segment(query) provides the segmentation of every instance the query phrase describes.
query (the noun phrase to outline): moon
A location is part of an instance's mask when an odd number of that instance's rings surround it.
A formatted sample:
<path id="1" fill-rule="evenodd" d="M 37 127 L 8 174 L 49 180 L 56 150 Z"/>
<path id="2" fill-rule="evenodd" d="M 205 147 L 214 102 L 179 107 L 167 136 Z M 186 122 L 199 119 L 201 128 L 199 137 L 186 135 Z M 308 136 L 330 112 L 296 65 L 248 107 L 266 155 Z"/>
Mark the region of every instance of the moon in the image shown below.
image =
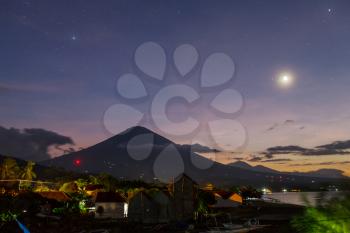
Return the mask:
<path id="1" fill-rule="evenodd" d="M 285 88 L 291 87 L 293 83 L 294 79 L 292 75 L 288 73 L 281 73 L 277 78 L 277 82 L 280 87 Z"/>

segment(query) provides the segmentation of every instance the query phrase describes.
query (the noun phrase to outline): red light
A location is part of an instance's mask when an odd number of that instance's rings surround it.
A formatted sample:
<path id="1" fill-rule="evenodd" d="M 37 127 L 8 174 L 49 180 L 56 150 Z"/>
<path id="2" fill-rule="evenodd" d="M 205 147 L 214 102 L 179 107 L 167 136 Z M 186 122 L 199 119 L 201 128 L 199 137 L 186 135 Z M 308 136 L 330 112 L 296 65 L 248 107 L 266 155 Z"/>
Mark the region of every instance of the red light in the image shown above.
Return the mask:
<path id="1" fill-rule="evenodd" d="M 81 160 L 77 159 L 74 161 L 74 163 L 77 167 L 78 166 L 81 164 Z"/>

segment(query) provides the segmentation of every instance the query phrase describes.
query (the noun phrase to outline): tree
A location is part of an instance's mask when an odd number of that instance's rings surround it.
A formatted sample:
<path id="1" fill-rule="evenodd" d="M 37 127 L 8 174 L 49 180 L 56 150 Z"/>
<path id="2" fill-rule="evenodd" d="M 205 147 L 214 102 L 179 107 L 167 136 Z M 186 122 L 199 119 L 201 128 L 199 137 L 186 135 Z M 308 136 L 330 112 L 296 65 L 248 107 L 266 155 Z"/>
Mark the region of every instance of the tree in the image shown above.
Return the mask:
<path id="1" fill-rule="evenodd" d="M 27 180 L 32 180 L 36 178 L 36 175 L 33 170 L 34 168 L 35 163 L 31 161 L 28 161 L 26 166 L 24 168 L 21 175 L 21 178 Z"/>
<path id="2" fill-rule="evenodd" d="M 346 233 L 350 232 L 350 196 L 346 196 L 348 197 L 338 199 L 336 198 L 328 201 L 324 200 L 322 204 L 314 207 L 309 204 L 306 209 L 304 214 L 293 219 L 292 225 L 298 232 L 307 233 L 317 233 L 321 232 L 328 233 Z"/>
<path id="3" fill-rule="evenodd" d="M 1 165 L 0 168 L 1 171 L 0 176 L 1 179 L 16 179 L 18 176 L 20 169 L 17 164 L 16 160 L 10 158 L 6 158 Z"/>
<path id="4" fill-rule="evenodd" d="M 240 191 L 242 197 L 245 201 L 248 198 L 261 198 L 262 194 L 261 192 L 250 186 L 245 186 L 247 187 L 242 187 Z"/>
<path id="5" fill-rule="evenodd" d="M 199 190 L 197 202 L 197 206 L 196 211 L 200 214 L 205 214 L 209 212 L 209 207 L 210 205 L 214 205 L 216 202 L 215 195 L 211 192 L 210 192 L 203 190 Z"/>
<path id="6" fill-rule="evenodd" d="M 83 191 L 83 190 L 88 183 L 88 180 L 81 178 L 77 179 L 75 182 L 77 185 L 79 190 L 82 191 Z"/>
<path id="7" fill-rule="evenodd" d="M 106 191 L 110 192 L 115 192 L 118 187 L 118 180 L 112 176 L 108 174 L 104 173 L 101 173 L 98 177 L 98 184 L 102 184 L 104 187 Z"/>
<path id="8" fill-rule="evenodd" d="M 33 189 L 34 192 L 39 192 L 50 191 L 50 188 L 43 183 L 40 182 L 36 184 Z"/>
<path id="9" fill-rule="evenodd" d="M 98 177 L 91 175 L 90 175 L 88 180 L 90 184 L 95 184 L 93 185 L 97 184 L 100 184 L 99 181 Z"/>
<path id="10" fill-rule="evenodd" d="M 78 190 L 78 185 L 74 182 L 66 182 L 68 183 L 64 183 L 60 188 L 59 191 L 65 192 L 68 193 L 73 193 L 78 192 L 79 188 Z"/>

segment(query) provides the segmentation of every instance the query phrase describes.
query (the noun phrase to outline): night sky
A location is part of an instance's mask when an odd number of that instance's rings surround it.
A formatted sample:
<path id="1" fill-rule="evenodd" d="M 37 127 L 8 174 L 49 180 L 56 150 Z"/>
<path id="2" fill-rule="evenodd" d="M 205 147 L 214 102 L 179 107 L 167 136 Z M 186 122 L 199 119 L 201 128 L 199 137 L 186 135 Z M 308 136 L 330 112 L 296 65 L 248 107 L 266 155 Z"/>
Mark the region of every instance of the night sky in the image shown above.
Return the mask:
<path id="1" fill-rule="evenodd" d="M 217 157 L 219 162 L 232 162 L 234 158 L 283 170 L 315 170 L 321 168 L 335 168 L 343 170 L 350 176 L 350 160 L 348 152 L 350 148 L 350 91 L 350 1 L 322 0 L 304 1 L 300 0 L 232 1 L 176 1 L 110 1 L 66 0 L 54 1 L 38 0 L 34 1 L 4 0 L 0 3 L 0 125 L 4 128 L 39 128 L 49 130 L 73 138 L 76 148 L 89 146 L 112 136 L 103 123 L 104 114 L 111 105 L 124 101 L 116 92 L 116 82 L 121 75 L 131 72 L 140 75 L 133 58 L 135 50 L 144 42 L 151 41 L 158 43 L 166 50 L 168 65 L 173 66 L 171 59 L 174 49 L 181 44 L 192 44 L 199 52 L 199 64 L 190 76 L 197 78 L 201 65 L 210 54 L 220 52 L 227 54 L 233 59 L 235 66 L 234 80 L 230 85 L 244 97 L 244 107 L 233 117 L 244 126 L 247 132 L 246 142 L 243 148 L 228 150 Z M 206 107 L 201 105 L 190 113 L 200 122 L 207 121 Z M 168 110 L 180 119 L 187 116 L 181 103 Z M 149 83 L 148 91 L 155 93 L 166 86 L 169 82 Z M 178 78 L 178 74 L 169 68 L 165 74 L 165 79 Z M 142 102 L 130 102 L 145 113 L 149 110 Z M 141 124 L 159 132 L 147 118 Z M 278 83 L 284 74 L 291 78 L 291 83 Z M 170 136 L 174 140 L 181 143 L 186 141 Z M 304 149 L 288 148 L 292 144 Z M 223 105 L 231 103 L 228 99 Z"/>

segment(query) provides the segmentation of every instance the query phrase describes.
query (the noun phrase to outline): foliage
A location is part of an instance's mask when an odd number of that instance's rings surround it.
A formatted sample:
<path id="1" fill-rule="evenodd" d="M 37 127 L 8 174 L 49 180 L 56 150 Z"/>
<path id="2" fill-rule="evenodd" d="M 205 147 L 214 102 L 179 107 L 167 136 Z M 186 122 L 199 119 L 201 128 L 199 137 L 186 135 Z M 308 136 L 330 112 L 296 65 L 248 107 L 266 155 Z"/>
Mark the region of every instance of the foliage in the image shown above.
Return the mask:
<path id="1" fill-rule="evenodd" d="M 261 198 L 262 194 L 261 192 L 257 190 L 250 186 L 245 186 L 240 189 L 240 193 L 242 197 L 244 200 L 248 198 Z"/>
<path id="2" fill-rule="evenodd" d="M 40 182 L 36 184 L 33 189 L 34 192 L 41 192 L 50 191 L 50 188 L 43 183 Z"/>
<path id="3" fill-rule="evenodd" d="M 59 191 L 61 191 L 67 193 L 73 193 L 78 192 L 78 184 L 77 186 L 76 182 L 66 182 L 68 183 L 64 183 L 60 188 Z"/>
<path id="4" fill-rule="evenodd" d="M 241 193 L 241 189 L 237 186 L 233 186 L 231 187 L 230 187 L 228 191 L 240 194 Z"/>
<path id="5" fill-rule="evenodd" d="M 57 207 L 52 209 L 52 213 L 53 213 L 57 215 L 63 215 L 65 211 L 66 208 L 62 207 Z"/>
<path id="6" fill-rule="evenodd" d="M 79 190 L 82 191 L 84 188 L 89 182 L 87 179 L 80 178 L 75 181 L 75 182 L 77 185 Z"/>
<path id="7" fill-rule="evenodd" d="M 36 175 L 33 170 L 34 168 L 35 163 L 31 161 L 28 161 L 26 166 L 24 167 L 22 172 L 21 173 L 21 178 L 27 180 L 32 180 L 36 178 Z"/>
<path id="8" fill-rule="evenodd" d="M 69 201 L 70 206 L 74 207 L 74 208 L 78 207 L 81 214 L 82 213 L 86 213 L 87 211 L 86 207 L 86 203 L 87 203 L 89 198 L 86 195 L 82 193 L 75 193 L 70 195 L 71 199 L 70 203 Z"/>
<path id="9" fill-rule="evenodd" d="M 101 173 L 100 175 L 96 176 L 90 176 L 88 182 L 90 184 L 99 184 L 104 186 L 105 191 L 113 191 L 113 192 L 117 190 L 125 193 L 132 192 L 138 189 L 143 188 L 148 188 L 149 186 L 148 184 L 143 181 L 139 180 L 130 181 L 126 180 L 119 180 L 110 175 L 106 173 Z"/>
<path id="10" fill-rule="evenodd" d="M 197 206 L 196 211 L 201 214 L 205 214 L 208 213 L 210 204 L 211 205 L 214 205 L 216 202 L 215 196 L 213 193 L 202 190 L 199 190 L 197 202 Z"/>
<path id="11" fill-rule="evenodd" d="M 350 233 L 350 196 L 346 197 L 341 199 L 340 198 L 336 198 L 328 201 L 324 200 L 324 203 L 315 207 L 309 205 L 303 215 L 295 218 L 292 222 L 293 227 L 299 232 L 306 233 L 316 233 L 320 232 L 327 233 Z"/>
<path id="12" fill-rule="evenodd" d="M 118 187 L 118 180 L 112 176 L 106 173 L 102 173 L 96 178 L 98 179 L 98 183 L 103 185 L 105 189 L 105 191 L 110 191 L 115 192 Z"/>
<path id="13" fill-rule="evenodd" d="M 40 211 L 40 205 L 41 205 L 46 202 L 46 199 L 39 195 L 39 194 L 32 192 L 24 192 L 19 194 L 14 197 L 12 206 L 14 210 L 19 211 L 27 210 L 27 213 L 31 213 L 34 214 Z"/>
<path id="14" fill-rule="evenodd" d="M 11 158 L 6 158 L 0 166 L 0 179 L 14 179 L 18 178 L 18 176 L 20 169 L 16 161 L 17 160 L 15 160 Z"/>
<path id="15" fill-rule="evenodd" d="M 46 200 L 46 199 L 40 196 L 39 194 L 31 192 L 24 192 L 17 195 L 13 196 L 9 194 L 0 195 L 0 217 L 1 221 L 10 221 L 12 220 L 11 215 L 19 216 L 24 214 L 33 215 L 40 211 L 40 206 L 47 201 Z"/>

